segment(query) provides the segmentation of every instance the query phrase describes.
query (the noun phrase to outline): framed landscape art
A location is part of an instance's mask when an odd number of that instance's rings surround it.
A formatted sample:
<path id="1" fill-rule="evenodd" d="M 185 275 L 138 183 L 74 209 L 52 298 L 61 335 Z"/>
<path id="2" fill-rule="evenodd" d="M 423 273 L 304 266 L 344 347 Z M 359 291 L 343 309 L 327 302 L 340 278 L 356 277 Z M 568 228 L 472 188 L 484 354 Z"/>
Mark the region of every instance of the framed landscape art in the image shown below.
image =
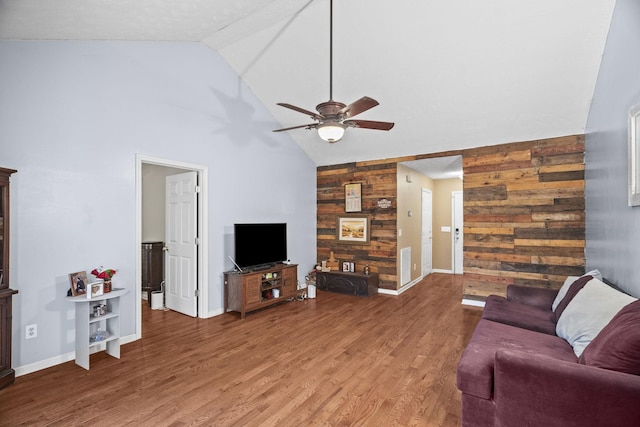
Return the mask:
<path id="1" fill-rule="evenodd" d="M 370 221 L 368 215 L 362 215 L 358 216 L 354 215 L 343 215 L 338 216 L 337 227 L 337 238 L 340 243 L 363 244 L 369 244 L 369 237 Z"/>

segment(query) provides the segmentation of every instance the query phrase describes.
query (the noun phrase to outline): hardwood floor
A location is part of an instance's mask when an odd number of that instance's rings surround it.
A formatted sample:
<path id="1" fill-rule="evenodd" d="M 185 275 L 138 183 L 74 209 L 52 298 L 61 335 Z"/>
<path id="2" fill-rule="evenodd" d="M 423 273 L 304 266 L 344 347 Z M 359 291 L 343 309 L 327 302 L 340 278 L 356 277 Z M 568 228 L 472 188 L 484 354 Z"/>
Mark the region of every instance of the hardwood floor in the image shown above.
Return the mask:
<path id="1" fill-rule="evenodd" d="M 91 371 L 86 371 L 70 362 L 17 378 L 15 384 L 0 391 L 0 426 L 61 426 L 306 426 L 310 425 L 335 426 L 458 426 L 460 418 L 460 396 L 455 386 L 455 371 L 461 353 L 481 315 L 481 309 L 461 306 L 462 289 L 461 276 L 433 274 L 400 296 L 378 295 L 366 298 L 319 292 L 315 300 L 289 302 L 254 313 L 241 320 L 238 313 L 229 313 L 209 319 L 195 319 L 169 311 L 151 310 L 143 303 L 143 339 L 122 346 L 121 360 L 115 359 L 102 352 L 91 355 Z"/>

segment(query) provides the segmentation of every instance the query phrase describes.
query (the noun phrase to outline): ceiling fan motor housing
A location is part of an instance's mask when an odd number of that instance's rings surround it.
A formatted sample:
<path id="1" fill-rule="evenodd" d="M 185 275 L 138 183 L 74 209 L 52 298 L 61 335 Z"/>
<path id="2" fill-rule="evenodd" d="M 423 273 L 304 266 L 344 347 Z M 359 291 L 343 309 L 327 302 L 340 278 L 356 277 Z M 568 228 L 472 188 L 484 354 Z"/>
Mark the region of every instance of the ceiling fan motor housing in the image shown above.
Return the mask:
<path id="1" fill-rule="evenodd" d="M 339 117 L 339 111 L 346 107 L 346 104 L 331 100 L 326 102 L 321 103 L 316 106 L 316 110 L 323 116 L 328 119 L 341 120 L 344 118 Z"/>

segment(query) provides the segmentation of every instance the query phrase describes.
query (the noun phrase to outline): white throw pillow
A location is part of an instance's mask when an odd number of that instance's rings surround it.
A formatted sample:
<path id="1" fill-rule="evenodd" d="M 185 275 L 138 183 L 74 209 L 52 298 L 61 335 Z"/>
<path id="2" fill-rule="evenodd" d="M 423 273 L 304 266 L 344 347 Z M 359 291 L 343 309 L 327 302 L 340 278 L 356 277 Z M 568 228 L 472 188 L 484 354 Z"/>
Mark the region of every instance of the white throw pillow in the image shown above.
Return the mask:
<path id="1" fill-rule="evenodd" d="M 584 349 L 622 308 L 637 299 L 614 289 L 599 280 L 594 278 L 587 283 L 577 294 L 567 306 L 558 320 L 556 327 L 556 332 L 558 336 L 566 340 L 572 347 L 577 357 L 581 355 Z"/>
<path id="2" fill-rule="evenodd" d="M 568 276 L 564 283 L 560 289 L 552 305 L 552 311 L 556 312 L 555 311 L 557 307 L 562 300 L 566 294 L 568 290 L 575 280 L 576 280 L 581 276 Z M 595 269 L 588 272 L 582 276 L 590 275 L 596 279 L 602 281 L 603 278 L 601 273 L 596 269 Z"/>

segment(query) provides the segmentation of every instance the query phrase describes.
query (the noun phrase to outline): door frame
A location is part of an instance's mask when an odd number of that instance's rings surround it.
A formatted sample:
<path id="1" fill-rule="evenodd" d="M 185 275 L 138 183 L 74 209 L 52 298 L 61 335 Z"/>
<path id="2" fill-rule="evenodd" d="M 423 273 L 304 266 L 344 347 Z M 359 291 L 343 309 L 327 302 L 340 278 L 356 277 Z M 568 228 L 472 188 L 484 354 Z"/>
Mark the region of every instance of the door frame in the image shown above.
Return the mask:
<path id="1" fill-rule="evenodd" d="M 433 190 L 423 187 L 421 189 L 421 257 L 420 261 L 421 267 L 421 277 L 423 278 L 432 273 L 433 271 Z M 425 193 L 428 194 L 430 211 L 429 214 L 430 222 L 429 228 L 431 229 L 429 238 L 430 240 L 430 258 L 429 263 L 430 267 L 429 272 L 425 274 L 424 264 L 424 260 L 425 256 L 424 251 L 425 246 L 424 243 L 424 239 L 425 225 L 423 220 L 425 212 Z"/>
<path id="2" fill-rule="evenodd" d="M 460 256 L 456 257 L 455 229 L 456 227 L 460 228 L 460 235 L 464 243 L 464 233 L 463 229 L 464 225 L 463 194 L 463 190 L 458 191 L 452 191 L 451 196 L 451 222 L 452 226 L 451 231 L 451 269 L 453 274 L 463 274 L 464 268 L 463 262 L 464 256 L 464 245 L 462 248 Z M 457 224 L 456 219 L 456 209 L 460 210 L 460 215 L 462 219 L 462 224 Z M 456 266 L 456 260 L 462 260 L 460 264 L 460 271 L 457 271 Z M 459 207 L 455 200 L 456 196 L 459 196 L 460 200 L 460 204 Z"/>
<path id="3" fill-rule="evenodd" d="M 142 257 L 140 249 L 142 242 L 142 164 L 150 164 L 174 168 L 179 168 L 196 172 L 198 176 L 198 184 L 200 188 L 197 212 L 197 223 L 200 242 L 197 257 L 197 280 L 199 293 L 197 306 L 199 319 L 208 317 L 208 273 L 208 263 L 207 263 L 209 247 L 208 235 L 208 202 L 207 198 L 208 190 L 208 168 L 205 166 L 155 157 L 140 154 L 136 154 L 136 248 L 135 252 L 136 256 L 136 283 L 135 300 L 136 338 L 140 339 L 142 335 L 142 315 L 140 302 L 142 298 L 141 280 L 142 268 L 141 263 Z"/>

